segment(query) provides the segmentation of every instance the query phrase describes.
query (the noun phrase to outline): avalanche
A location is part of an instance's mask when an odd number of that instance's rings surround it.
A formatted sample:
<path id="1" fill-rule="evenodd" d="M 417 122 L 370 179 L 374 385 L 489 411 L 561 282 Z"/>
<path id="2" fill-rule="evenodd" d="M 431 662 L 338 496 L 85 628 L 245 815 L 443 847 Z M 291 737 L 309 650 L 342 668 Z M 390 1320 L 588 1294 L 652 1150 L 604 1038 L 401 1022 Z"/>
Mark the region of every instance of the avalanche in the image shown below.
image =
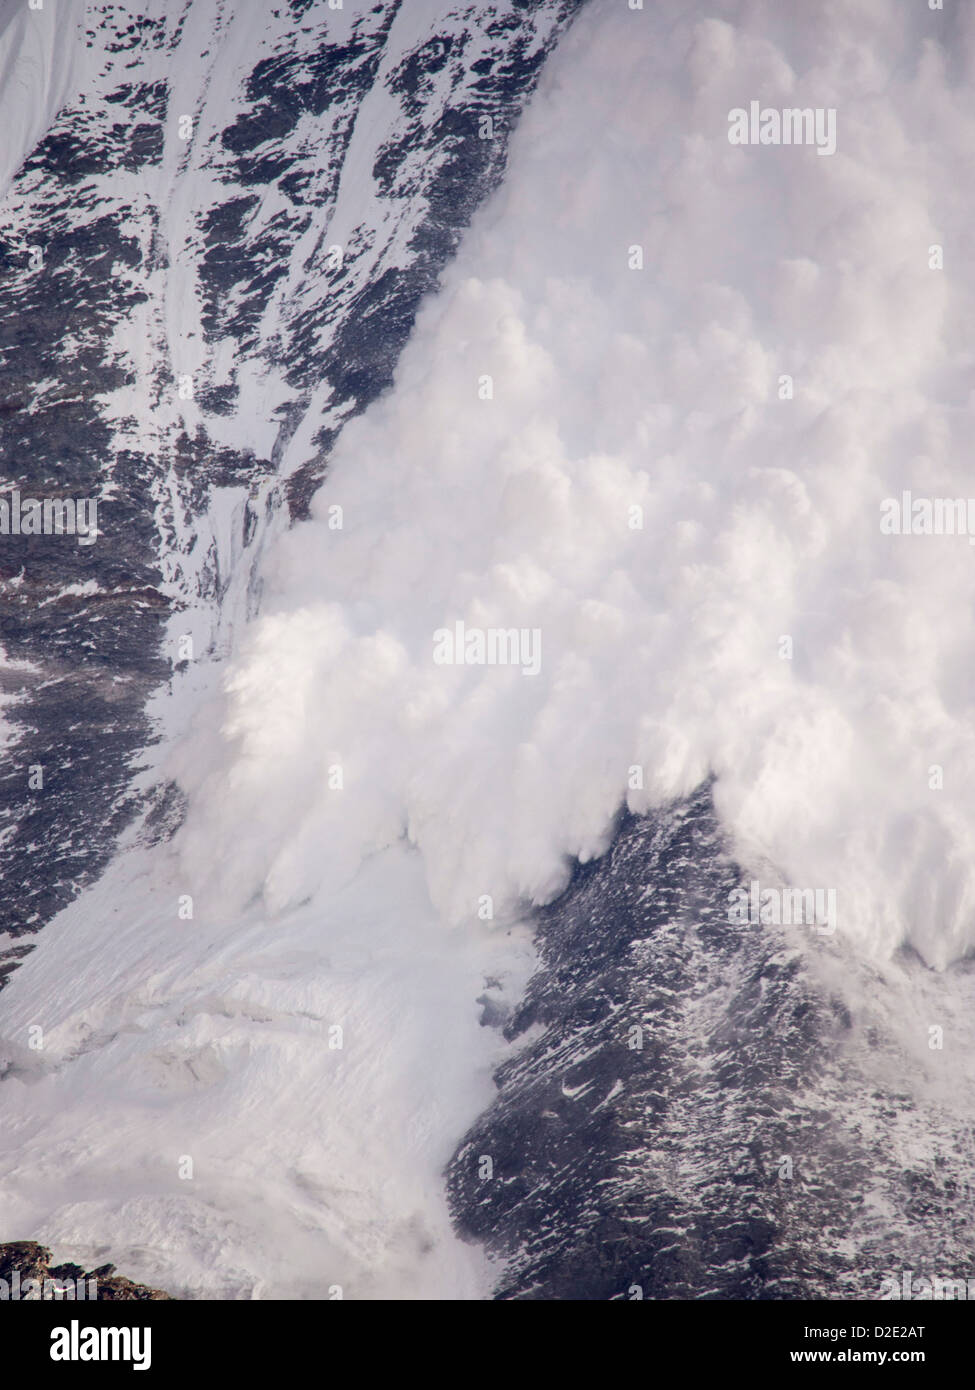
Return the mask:
<path id="1" fill-rule="evenodd" d="M 238 562 L 212 573 L 233 651 L 221 684 L 191 668 L 167 706 L 173 726 L 154 770 L 183 788 L 189 810 L 176 836 L 153 849 L 130 840 L 108 873 L 54 922 L 0 999 L 4 1067 L 0 1194 L 14 1226 L 72 1255 L 106 1244 L 134 1276 L 174 1292 L 235 1296 L 478 1297 L 492 1286 L 489 1262 L 453 1235 L 441 1175 L 457 1138 L 493 1095 L 491 1072 L 507 1048 L 477 1017 L 477 998 L 510 1007 L 533 966 L 524 906 L 554 899 L 572 862 L 604 852 L 623 802 L 641 813 L 716 777 L 715 803 L 743 861 L 790 882 L 825 885 L 843 905 L 842 942 L 806 934 L 834 970 L 840 947 L 882 970 L 904 945 L 944 969 L 975 944 L 975 814 L 967 792 L 975 767 L 968 675 L 975 652 L 975 581 L 966 547 L 893 546 L 877 529 L 877 502 L 936 472 L 948 496 L 965 488 L 971 276 L 929 268 L 930 244 L 965 245 L 970 215 L 953 171 L 975 136 L 967 93 L 975 67 L 975 17 L 956 11 L 946 40 L 923 7 L 839 6 L 828 45 L 818 18 L 799 6 L 784 30 L 772 0 L 658 4 L 643 11 L 592 0 L 555 53 L 513 138 L 506 176 L 419 313 L 388 390 L 351 421 L 313 370 L 315 407 L 293 430 L 268 423 L 279 399 L 252 360 L 219 442 L 242 449 L 254 429 L 296 478 L 318 482 L 312 439 L 337 437 L 307 526 L 267 529 L 254 589 L 242 507 L 211 508 L 213 552 Z M 726 115 L 745 82 L 781 101 L 835 106 L 843 115 L 843 146 L 828 160 L 728 145 Z M 381 169 L 390 89 L 374 80 L 350 144 L 329 237 L 354 242 L 366 170 Z M 531 682 L 515 667 L 434 662 L 430 634 L 461 621 L 466 631 L 538 632 L 546 658 Z M 177 198 L 163 223 L 172 266 L 152 326 L 173 346 L 204 325 L 202 302 L 178 291 L 192 277 L 195 225 Z M 284 290 L 263 328 L 289 323 L 294 346 L 318 341 L 294 306 L 321 292 L 315 279 Z M 174 535 L 173 576 L 192 553 L 174 459 L 164 513 Z M 193 433 L 203 417 L 168 396 L 166 409 Z M 230 333 L 210 386 L 229 389 Z M 925 773 L 932 762 L 952 772 L 935 795 Z M 368 250 L 368 274 L 382 280 L 385 253 Z M 794 399 L 774 390 L 783 369 L 796 377 Z M 251 500 L 263 517 L 272 485 L 263 481 Z M 626 794 L 631 767 L 645 769 L 641 792 Z M 497 906 L 492 926 L 477 911 L 486 896 Z M 170 140 L 166 176 L 182 166 Z M 116 397 L 119 430 L 133 417 Z M 408 227 L 382 244 L 402 250 Z"/>

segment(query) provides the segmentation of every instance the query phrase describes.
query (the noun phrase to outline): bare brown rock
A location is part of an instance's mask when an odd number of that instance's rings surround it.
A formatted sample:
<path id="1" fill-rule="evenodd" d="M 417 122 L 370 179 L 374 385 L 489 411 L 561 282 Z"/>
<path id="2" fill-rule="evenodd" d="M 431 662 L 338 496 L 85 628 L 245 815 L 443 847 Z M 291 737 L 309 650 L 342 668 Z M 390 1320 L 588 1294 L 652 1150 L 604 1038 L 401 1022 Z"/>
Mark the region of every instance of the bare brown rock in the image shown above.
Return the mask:
<path id="1" fill-rule="evenodd" d="M 82 1288 L 87 1299 L 94 1289 L 97 1301 L 170 1300 L 172 1295 L 134 1282 L 117 1274 L 114 1264 L 106 1264 L 90 1271 L 72 1263 L 52 1264 L 52 1252 L 33 1240 L 0 1244 L 0 1298 L 36 1297 L 59 1298 L 63 1296 L 54 1291 L 55 1286 L 72 1280 L 80 1295 Z M 39 1282 L 42 1292 L 21 1292 L 31 1279 Z"/>

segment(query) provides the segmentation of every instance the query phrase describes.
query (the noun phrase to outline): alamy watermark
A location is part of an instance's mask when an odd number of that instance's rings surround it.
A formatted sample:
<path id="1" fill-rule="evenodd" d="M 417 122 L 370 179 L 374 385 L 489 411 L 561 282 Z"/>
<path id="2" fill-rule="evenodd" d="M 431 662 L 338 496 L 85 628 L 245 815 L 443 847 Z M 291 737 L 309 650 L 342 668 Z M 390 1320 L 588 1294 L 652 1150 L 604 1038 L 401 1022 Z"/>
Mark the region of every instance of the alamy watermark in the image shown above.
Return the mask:
<path id="1" fill-rule="evenodd" d="M 50 1359 L 54 1361 L 83 1362 L 129 1361 L 134 1371 L 149 1370 L 152 1363 L 150 1327 L 82 1326 L 76 1318 L 67 1326 L 54 1327 L 51 1331 Z"/>
<path id="2" fill-rule="evenodd" d="M 97 1277 L 73 1279 L 69 1278 L 62 1279 L 47 1277 L 40 1279 L 30 1277 L 22 1279 L 20 1270 L 15 1268 L 11 1273 L 10 1279 L 0 1278 L 0 1301 L 94 1301 L 98 1299 Z"/>
<path id="3" fill-rule="evenodd" d="M 975 498 L 914 497 L 909 490 L 904 490 L 899 498 L 886 498 L 881 502 L 880 531 L 886 535 L 963 535 L 968 537 L 969 544 L 975 545 Z"/>
<path id="4" fill-rule="evenodd" d="M 739 145 L 816 145 L 817 155 L 832 155 L 836 149 L 836 108 L 830 108 L 762 108 L 759 101 L 752 99 L 748 109 L 734 108 L 728 114 L 728 143 Z"/>
<path id="5" fill-rule="evenodd" d="M 480 628 L 466 626 L 463 621 L 457 621 L 452 628 L 437 629 L 433 635 L 433 661 L 439 665 L 520 665 L 524 676 L 538 676 L 541 666 L 541 631 L 537 628 Z"/>
<path id="6" fill-rule="evenodd" d="M 975 1278 L 957 1278 L 917 1276 L 909 1269 L 899 1275 L 891 1274 L 882 1279 L 879 1300 L 947 1301 L 975 1299 Z"/>
<path id="7" fill-rule="evenodd" d="M 97 538 L 97 499 L 63 497 L 39 499 L 21 496 L 19 489 L 14 489 L 6 496 L 0 494 L 0 535 L 74 535 L 80 545 L 92 545 Z"/>
<path id="8" fill-rule="evenodd" d="M 751 880 L 749 888 L 736 888 L 729 893 L 728 920 L 732 925 L 756 924 L 767 925 L 799 925 L 814 926 L 821 935 L 833 935 L 837 924 L 836 888 L 762 888 L 758 880 Z"/>

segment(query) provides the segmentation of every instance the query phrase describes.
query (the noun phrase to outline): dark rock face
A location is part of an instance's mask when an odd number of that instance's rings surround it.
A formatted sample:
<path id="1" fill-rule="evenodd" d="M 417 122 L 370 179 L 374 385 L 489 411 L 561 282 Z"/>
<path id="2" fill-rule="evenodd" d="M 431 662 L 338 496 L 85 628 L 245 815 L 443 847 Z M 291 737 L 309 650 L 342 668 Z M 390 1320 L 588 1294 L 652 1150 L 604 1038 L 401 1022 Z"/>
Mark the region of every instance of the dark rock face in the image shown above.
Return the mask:
<path id="1" fill-rule="evenodd" d="M 40 1293 L 30 1289 L 26 1296 L 61 1300 L 53 1288 L 43 1289 L 46 1280 L 61 1285 L 70 1280 L 77 1296 L 95 1297 L 97 1301 L 150 1301 L 171 1300 L 169 1294 L 136 1283 L 115 1273 L 115 1265 L 107 1264 L 88 1272 L 71 1263 L 53 1264 L 51 1250 L 37 1243 L 29 1241 L 0 1244 L 0 1280 L 6 1281 L 8 1298 L 12 1290 L 21 1288 L 30 1280 L 38 1281 L 42 1287 Z"/>
<path id="2" fill-rule="evenodd" d="M 422 296 L 432 289 L 475 209 L 501 177 L 509 134 L 557 35 L 583 0 L 495 0 L 488 4 L 432 7 L 428 19 L 400 0 L 370 5 L 341 26 L 325 0 L 260 7 L 226 5 L 218 16 L 156 1 L 142 6 L 108 5 L 88 14 L 89 81 L 22 165 L 0 208 L 0 496 L 99 498 L 99 539 L 82 546 L 71 536 L 0 535 L 0 695 L 12 737 L 0 769 L 0 825 L 5 891 L 0 909 L 0 984 L 20 957 L 1 938 L 34 933 L 103 869 L 121 832 L 145 803 L 131 791 L 131 776 L 156 735 L 145 713 L 147 697 L 179 668 L 171 621 L 184 612 L 209 612 L 202 647 L 216 643 L 222 605 L 235 574 L 252 570 L 265 528 L 279 508 L 304 516 L 342 424 L 386 389 Z M 277 434 L 263 450 L 250 444 L 240 378 L 246 367 L 271 380 L 263 408 Z M 176 391 L 193 340 L 192 410 Z M 343 228 L 336 257 L 332 226 Z"/>
<path id="3" fill-rule="evenodd" d="M 695 797 L 655 817 L 622 819 L 613 847 L 600 861 L 578 868 L 564 896 L 537 915 L 541 965 L 504 1033 L 525 1044 L 497 1073 L 498 1099 L 465 1138 L 447 1169 L 450 1202 L 459 1230 L 504 1263 L 495 1296 L 504 1299 L 801 1299 L 878 1298 L 888 1272 L 971 1273 L 975 1230 L 963 1194 L 973 1191 L 971 1135 L 955 1118 L 869 1070 L 871 1049 L 884 1043 L 809 973 L 803 951 L 772 926 L 728 924 L 728 893 L 743 880 L 725 853 L 707 785 Z"/>

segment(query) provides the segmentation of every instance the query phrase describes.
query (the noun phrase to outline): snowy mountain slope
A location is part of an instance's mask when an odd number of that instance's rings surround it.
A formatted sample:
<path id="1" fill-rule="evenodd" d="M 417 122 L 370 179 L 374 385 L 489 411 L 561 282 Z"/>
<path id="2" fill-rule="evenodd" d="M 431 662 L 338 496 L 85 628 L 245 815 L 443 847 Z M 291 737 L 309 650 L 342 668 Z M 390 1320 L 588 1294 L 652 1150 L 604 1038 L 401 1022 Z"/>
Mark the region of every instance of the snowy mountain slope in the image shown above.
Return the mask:
<path id="1" fill-rule="evenodd" d="M 784 26 L 776 6 L 730 5 L 726 21 L 676 3 L 636 18 L 608 5 L 588 8 L 559 47 L 517 134 L 501 193 L 476 222 L 402 356 L 393 392 L 345 431 L 308 525 L 269 554 L 263 616 L 239 652 L 220 712 L 223 739 L 197 740 L 180 769 L 192 799 L 182 844 L 184 878 L 215 904 L 262 902 L 273 916 L 331 891 L 404 834 L 421 852 L 431 899 L 446 925 L 469 932 L 484 894 L 501 922 L 560 893 L 572 860 L 598 860 L 620 831 L 616 815 L 673 805 L 717 773 L 693 835 L 651 816 L 592 868 L 591 892 L 554 904 L 541 921 L 543 965 L 511 1032 L 526 1050 L 499 1070 L 500 1094 L 451 1165 L 453 1208 L 462 1228 L 508 1262 L 498 1288 L 506 1295 L 620 1297 L 633 1279 L 655 1296 L 876 1296 L 890 1268 L 964 1276 L 971 1256 L 971 976 L 972 716 L 967 675 L 974 647 L 970 550 L 963 537 L 890 538 L 878 526 L 881 501 L 905 485 L 964 497 L 970 279 L 961 268 L 948 282 L 928 265 L 932 242 L 967 245 L 967 212 L 954 178 L 972 131 L 965 96 L 975 54 L 971 19 L 950 20 L 951 65 L 929 17 L 864 4 L 842 14 L 828 39 L 803 8 Z M 836 939 L 728 929 L 728 871 L 715 856 L 711 798 L 729 851 L 764 883 L 814 885 L 837 892 Z M 786 102 L 837 102 L 846 135 L 834 158 L 799 149 L 736 149 L 727 140 L 727 114 L 752 84 Z M 456 623 L 541 633 L 539 673 L 433 661 L 431 635 Z M 654 1023 L 646 1059 L 625 1056 L 610 1008 Z M 338 756 L 349 773 L 341 797 L 327 781 Z M 326 524 L 335 501 L 351 520 L 339 537 Z M 494 378 L 490 405 L 474 389 L 482 372 Z M 781 1159 L 794 1163 L 793 1187 L 779 1185 Z M 778 395 L 782 372 L 795 373 L 793 397 Z M 931 764 L 952 775 L 932 787 Z"/>
<path id="2" fill-rule="evenodd" d="M 193 141 L 98 119 L 117 167 L 166 188 L 149 202 L 151 285 L 109 258 L 134 327 L 121 327 L 87 286 L 124 362 L 145 352 L 150 411 L 131 382 L 106 379 L 99 425 L 128 447 L 112 463 L 153 501 L 155 592 L 188 605 L 166 619 L 228 664 L 193 662 L 154 706 L 168 731 L 151 773 L 179 787 L 155 812 L 155 847 L 130 837 L 104 877 L 52 922 L 0 998 L 3 1202 L 19 1229 L 86 1263 L 108 1255 L 149 1284 L 202 1295 L 479 1296 L 542 1297 L 716 1297 L 872 1296 L 889 1267 L 964 1276 L 971 1251 L 972 1019 L 972 568 L 963 536 L 885 536 L 878 504 L 902 487 L 965 491 L 971 276 L 932 270 L 930 245 L 965 248 L 970 217 L 955 171 L 970 141 L 975 22 L 866 1 L 831 8 L 827 29 L 809 7 L 727 0 L 720 10 L 668 0 L 641 11 L 593 0 L 557 46 L 511 144 L 502 186 L 478 213 L 399 356 L 390 387 L 354 420 L 345 414 L 390 379 L 373 285 L 394 342 L 409 289 L 429 282 L 428 251 L 446 244 L 436 196 L 414 232 L 396 191 L 445 168 L 460 206 L 474 146 L 400 137 L 450 73 L 454 41 L 416 47 L 416 8 L 348 19 L 328 90 L 351 90 L 374 61 L 343 160 L 330 224 L 303 223 L 304 116 L 322 104 L 302 4 L 270 13 L 293 28 L 287 64 L 307 110 L 264 86 L 280 68 L 239 61 L 250 36 L 230 11 L 189 7 L 173 30 L 123 24 L 118 51 L 203 57 L 174 103 L 220 90 L 219 142 L 195 105 Z M 752 90 L 785 103 L 837 104 L 838 151 L 731 146 L 726 113 Z M 728 920 L 731 888 L 752 876 L 839 894 L 835 936 Z M 435 632 L 458 623 L 540 634 L 538 669 L 435 660 Z M 367 277 L 334 323 L 303 269 L 342 297 L 351 245 Z M 528 905 L 536 904 L 540 968 L 526 988 Z M 548 10 L 537 9 L 522 58 L 532 68 Z M 232 168 L 231 199 L 216 210 L 208 190 Z M 77 575 L 66 598 L 87 605 L 98 593 Z M 309 522 L 286 531 L 283 499 Z M 302 167 L 289 184 L 281 141 Z"/>
<path id="3" fill-rule="evenodd" d="M 180 877 L 170 849 L 132 850 L 49 926 L 4 995 L 0 1072 L 0 1206 L 6 1232 L 34 1232 L 62 1258 L 115 1263 L 130 1276 L 180 1297 L 329 1299 L 362 1299 L 471 1298 L 489 1296 L 494 1274 L 478 1248 L 453 1236 L 441 1176 L 454 1139 L 492 1098 L 491 1071 L 506 1049 L 493 1031 L 479 1026 L 476 1000 L 486 972 L 505 978 L 513 1005 L 533 961 L 527 941 L 483 932 L 447 940 L 426 893 L 420 861 L 402 848 L 381 857 L 348 888 L 271 921 L 262 911 L 179 920 L 174 892 Z"/>
<path id="4" fill-rule="evenodd" d="M 386 387 L 415 313 L 475 208 L 500 175 L 510 129 L 573 3 L 447 5 L 420 0 L 336 11 L 325 3 L 255 6 L 195 3 L 88 7 L 82 88 L 14 180 L 3 207 L 7 483 L 26 490 L 99 491 L 101 538 L 87 549 L 46 537 L 4 542 L 3 625 L 15 760 L 7 764 L 6 923 L 15 932 L 6 970 L 25 958 L 17 932 L 34 929 L 101 867 L 148 779 L 132 783 L 130 763 L 159 725 L 174 732 L 211 680 L 205 656 L 223 654 L 257 599 L 255 569 L 266 533 L 304 511 L 342 423 Z M 476 1024 L 484 953 L 442 952 L 414 865 L 383 869 L 401 909 L 394 924 L 365 899 L 328 905 L 330 947 L 323 953 L 323 906 L 302 913 L 265 956 L 262 920 L 195 926 L 177 920 L 164 842 L 146 861 L 128 836 L 128 856 L 51 927 L 51 949 L 33 957 L 19 997 L 32 1019 L 44 1017 L 44 1051 L 36 1053 L 12 995 L 4 1052 L 5 1228 L 46 1233 L 59 1250 L 121 1252 L 127 1269 L 153 1268 L 159 1284 L 187 1294 L 323 1296 L 337 1282 L 352 1296 L 485 1293 L 490 1285 L 477 1252 L 453 1242 L 438 1176 L 455 1136 L 487 1100 L 496 1042 Z M 51 42 L 54 16 L 49 8 L 13 54 L 23 73 L 28 42 Z M 197 1167 L 188 1186 L 168 1150 L 180 1131 Z M 431 1068 L 425 1026 L 447 1030 L 453 1049 Z M 150 838 L 171 832 L 179 798 L 150 815 Z M 24 771 L 43 763 L 46 794 L 23 798 Z M 89 1073 L 89 1120 L 77 1125 L 79 1067 Z M 380 1158 L 394 1132 L 401 1157 L 398 1181 Z M 243 1107 L 254 1116 L 249 1140 L 236 1130 Z M 195 639 L 194 661 L 179 662 L 185 633 Z M 52 1140 L 62 1178 L 39 1154 Z M 30 271 L 31 246 L 43 246 L 43 271 Z M 378 1051 L 386 1082 L 367 1081 Z M 174 664 L 182 675 L 158 693 Z M 333 1020 L 347 1036 L 334 1050 Z"/>
<path id="5" fill-rule="evenodd" d="M 86 5 L 84 44 L 75 43 L 64 2 L 35 11 L 8 6 L 1 40 L 14 162 L 50 127 L 8 186 L 1 213 L 0 461 L 5 489 L 99 499 L 100 540 L 93 547 L 49 537 L 5 537 L 0 555 L 0 630 L 8 660 L 2 678 L 18 748 L 2 772 L 7 882 L 1 926 L 15 933 L 36 929 L 101 867 L 139 799 L 130 786 L 132 762 L 153 736 L 145 699 L 184 662 L 188 634 L 196 660 L 226 648 L 231 630 L 255 604 L 253 568 L 267 525 L 304 511 L 342 423 L 386 387 L 421 296 L 432 288 L 473 209 L 499 176 L 511 126 L 574 0 L 459 5 L 433 0 L 342 7 L 296 0 L 274 7 L 206 0 Z M 44 767 L 44 789 L 27 787 L 29 766 Z"/>
<path id="6" fill-rule="evenodd" d="M 620 805 L 640 813 L 688 794 L 714 773 L 716 805 L 741 861 L 786 882 L 836 894 L 836 929 L 881 960 L 907 944 L 938 970 L 975 948 L 975 724 L 968 672 L 975 657 L 975 571 L 965 534 L 892 535 L 880 523 L 902 491 L 965 499 L 973 280 L 929 265 L 935 236 L 967 246 L 968 208 L 954 178 L 975 127 L 965 96 L 975 60 L 973 19 L 949 21 L 965 70 L 948 78 L 928 12 L 884 30 L 872 0 L 849 15 L 830 44 L 801 8 L 782 34 L 772 4 L 734 9 L 736 23 L 667 3 L 639 13 L 608 3 L 582 11 L 559 46 L 513 140 L 506 175 L 418 317 L 391 390 L 342 432 L 309 521 L 266 553 L 262 614 L 241 643 L 220 706 L 177 762 L 192 803 L 183 840 L 186 876 L 223 903 L 261 896 L 271 909 L 294 904 L 403 833 L 423 852 L 432 898 L 447 922 L 463 928 L 484 894 L 500 920 L 560 891 L 570 862 L 606 851 Z M 825 159 L 812 147 L 737 146 L 727 139 L 734 95 L 751 80 L 799 101 L 826 92 L 846 110 L 846 143 Z M 478 633 L 533 638 L 539 662 L 477 661 Z M 470 654 L 439 651 L 460 625 L 476 637 Z M 851 72 L 873 56 L 876 88 L 861 94 Z M 349 771 L 341 797 L 328 781 L 339 761 Z"/>
<path id="7" fill-rule="evenodd" d="M 5 132 L 0 161 L 0 196 L 5 194 L 22 161 L 53 124 L 61 108 L 80 87 L 84 79 L 84 10 L 68 0 L 49 0 L 45 16 L 28 5 L 6 0 L 0 7 L 0 127 Z"/>
<path id="8" fill-rule="evenodd" d="M 504 1031 L 520 1049 L 497 1070 L 498 1095 L 452 1157 L 448 1172 L 452 1212 L 462 1232 L 505 1262 L 495 1296 L 519 1299 L 879 1299 L 887 1276 L 965 1277 L 975 1240 L 971 1201 L 975 1186 L 975 1133 L 971 1119 L 974 974 L 971 963 L 934 977 L 908 955 L 883 967 L 865 964 L 842 940 L 811 949 L 807 929 L 728 923 L 728 892 L 740 883 L 706 785 L 689 799 L 652 817 L 625 817 L 606 857 L 577 870 L 564 898 L 539 913 L 536 932 L 542 963 Z M 928 1048 L 931 1020 L 940 1020 L 950 1039 L 945 1052 Z M 481 1180 L 483 1156 L 493 1159 L 494 1181 Z"/>

